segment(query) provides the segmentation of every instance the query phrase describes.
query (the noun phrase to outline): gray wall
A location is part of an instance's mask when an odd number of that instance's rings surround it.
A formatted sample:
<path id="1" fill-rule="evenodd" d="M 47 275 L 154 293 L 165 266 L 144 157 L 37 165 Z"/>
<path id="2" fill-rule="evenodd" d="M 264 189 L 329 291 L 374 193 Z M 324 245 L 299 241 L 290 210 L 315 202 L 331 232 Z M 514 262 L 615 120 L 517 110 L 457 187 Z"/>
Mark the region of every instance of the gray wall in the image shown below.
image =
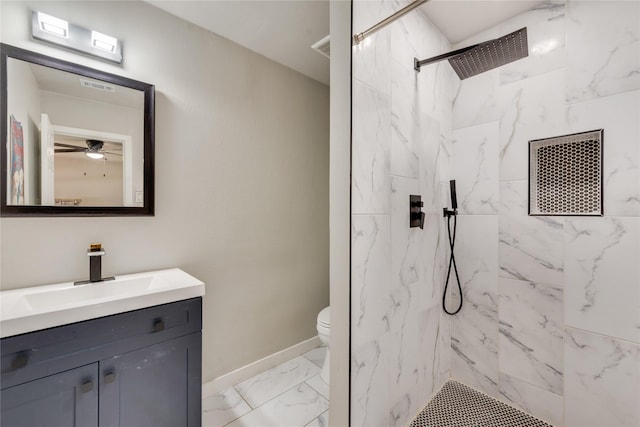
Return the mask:
<path id="1" fill-rule="evenodd" d="M 6 289 L 81 279 L 89 274 L 85 250 L 90 242 L 101 241 L 107 250 L 102 267 L 106 276 L 178 266 L 207 283 L 204 302 L 204 380 L 211 379 L 315 335 L 315 318 L 320 309 L 329 304 L 328 225 L 329 151 L 329 88 L 239 46 L 141 2 L 1 2 L 2 42 L 156 84 L 156 217 L 145 218 L 2 218 L 1 223 L 1 288 Z M 120 67 L 30 40 L 30 8 L 65 18 L 79 25 L 117 36 L 124 41 L 124 62 Z"/>
<path id="2" fill-rule="evenodd" d="M 634 2 L 554 1 L 499 24 L 461 45 L 501 36 L 524 26 L 528 28 L 530 57 L 460 82 L 453 108 L 453 159 L 460 209 L 456 255 L 466 301 L 461 313 L 452 320 L 452 376 L 486 393 L 518 407 L 556 426 L 640 426 L 640 412 L 637 405 L 640 382 L 639 283 L 640 231 L 640 3 Z M 604 217 L 528 217 L 528 140 L 604 128 Z"/>

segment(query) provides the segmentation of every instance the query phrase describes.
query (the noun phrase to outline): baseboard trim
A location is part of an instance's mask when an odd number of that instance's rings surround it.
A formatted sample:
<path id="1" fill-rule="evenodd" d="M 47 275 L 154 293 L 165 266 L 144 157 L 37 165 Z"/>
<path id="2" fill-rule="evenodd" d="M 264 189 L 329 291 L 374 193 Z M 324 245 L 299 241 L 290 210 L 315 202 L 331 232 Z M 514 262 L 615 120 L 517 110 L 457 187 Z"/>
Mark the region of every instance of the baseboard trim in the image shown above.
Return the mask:
<path id="1" fill-rule="evenodd" d="M 209 397 L 217 394 L 232 386 L 249 378 L 305 353 L 321 345 L 322 343 L 317 335 L 311 338 L 251 363 L 214 379 L 203 384 L 202 391 L 203 398 Z"/>

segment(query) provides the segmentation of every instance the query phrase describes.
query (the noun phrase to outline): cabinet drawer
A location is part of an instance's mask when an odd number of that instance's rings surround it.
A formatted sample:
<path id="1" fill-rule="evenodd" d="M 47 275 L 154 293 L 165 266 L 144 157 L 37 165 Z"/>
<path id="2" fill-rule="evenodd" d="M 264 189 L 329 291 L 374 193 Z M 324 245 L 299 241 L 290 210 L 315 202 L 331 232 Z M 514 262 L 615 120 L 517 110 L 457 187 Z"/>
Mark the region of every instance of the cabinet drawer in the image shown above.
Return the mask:
<path id="1" fill-rule="evenodd" d="M 1 372 L 3 389 L 18 384 L 58 372 L 157 343 L 189 334 L 202 329 L 201 297 L 186 300 L 118 314 L 6 338 L 1 340 Z"/>

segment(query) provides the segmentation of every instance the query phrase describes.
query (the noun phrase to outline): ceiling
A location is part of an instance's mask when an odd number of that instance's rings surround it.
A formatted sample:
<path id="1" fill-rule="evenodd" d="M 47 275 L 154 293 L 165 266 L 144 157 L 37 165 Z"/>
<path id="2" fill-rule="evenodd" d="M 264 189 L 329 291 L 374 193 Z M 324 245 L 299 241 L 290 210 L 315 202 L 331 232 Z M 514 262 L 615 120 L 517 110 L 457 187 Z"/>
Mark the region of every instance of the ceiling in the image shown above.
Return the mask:
<path id="1" fill-rule="evenodd" d="M 433 0 L 420 7 L 421 10 L 452 44 L 458 43 L 482 31 L 545 2 L 540 0 Z"/>
<path id="2" fill-rule="evenodd" d="M 291 68 L 325 84 L 329 84 L 329 59 L 317 52 L 311 49 L 311 45 L 329 35 L 329 0 L 224 0 L 147 0 L 153 5 L 235 42 L 275 61 Z"/>
<path id="3" fill-rule="evenodd" d="M 200 26 L 325 84 L 329 84 L 329 60 L 309 47 L 329 34 L 329 0 L 146 0 L 151 4 L 181 18 Z M 544 2 L 539 0 L 432 0 L 419 8 L 449 40 L 454 44 Z M 353 29 L 359 32 L 365 29 Z"/>
<path id="4" fill-rule="evenodd" d="M 133 89 L 118 85 L 106 83 L 95 79 L 80 76 L 76 74 L 41 65 L 24 62 L 30 67 L 38 86 L 38 90 L 56 93 L 65 96 L 69 96 L 110 104 L 143 110 L 144 106 L 144 93 L 139 90 Z M 109 91 L 101 90 L 91 86 L 90 83 L 96 83 L 101 87 L 105 87 L 110 89 Z M 89 83 L 88 87 L 82 85 L 83 82 Z M 20 61 L 10 57 L 9 61 Z"/>

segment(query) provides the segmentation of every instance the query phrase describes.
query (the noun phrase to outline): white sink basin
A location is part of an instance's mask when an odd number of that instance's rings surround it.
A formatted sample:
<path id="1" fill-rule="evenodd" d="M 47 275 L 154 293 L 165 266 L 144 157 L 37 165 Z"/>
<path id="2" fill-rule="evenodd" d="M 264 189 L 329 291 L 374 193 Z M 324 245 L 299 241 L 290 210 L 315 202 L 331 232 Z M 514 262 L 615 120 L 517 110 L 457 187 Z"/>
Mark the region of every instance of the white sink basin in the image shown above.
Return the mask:
<path id="1" fill-rule="evenodd" d="M 204 284 L 199 280 L 179 269 L 170 269 L 120 276 L 116 276 L 115 280 L 75 286 L 71 283 L 48 285 L 5 291 L 0 291 L 0 337 L 5 337 L 66 324 L 124 312 L 204 295 Z"/>
<path id="2" fill-rule="evenodd" d="M 117 280 L 77 286 L 42 291 L 24 295 L 24 298 L 33 309 L 49 309 L 54 307 L 61 308 L 75 305 L 79 302 L 102 300 L 114 297 L 136 294 L 141 293 L 153 288 L 159 289 L 163 287 L 158 285 L 157 281 L 166 287 L 170 286 L 168 283 L 152 276 L 145 276 L 136 278 L 121 278 Z"/>

